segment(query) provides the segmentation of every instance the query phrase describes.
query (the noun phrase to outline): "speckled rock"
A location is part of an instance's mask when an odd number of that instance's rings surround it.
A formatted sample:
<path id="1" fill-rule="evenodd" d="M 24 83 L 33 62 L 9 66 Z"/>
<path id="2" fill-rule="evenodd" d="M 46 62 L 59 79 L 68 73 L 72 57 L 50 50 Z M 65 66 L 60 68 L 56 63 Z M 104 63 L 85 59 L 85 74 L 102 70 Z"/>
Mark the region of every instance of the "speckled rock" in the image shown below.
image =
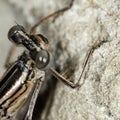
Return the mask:
<path id="1" fill-rule="evenodd" d="M 38 27 L 37 33 L 41 33 L 49 39 L 50 43 L 50 48 L 54 57 L 55 66 L 59 66 L 59 68 L 62 73 L 69 73 L 71 68 L 75 70 L 69 74 L 76 82 L 79 77 L 80 73 L 82 69 L 85 58 L 88 52 L 92 47 L 96 47 L 91 56 L 82 79 L 84 83 L 81 87 L 74 89 L 69 88 L 62 83 L 58 82 L 53 101 L 50 110 L 49 114 L 47 116 L 47 120 L 120 120 L 120 73 L 120 37 L 120 0 L 92 0 L 82 0 L 74 0 L 73 6 L 68 10 L 62 14 L 58 16 L 55 20 L 51 20 L 40 27 Z M 24 23 L 29 28 L 40 19 L 55 11 L 69 5 L 71 0 L 61 1 L 63 0 L 33 0 L 23 0 L 19 1 L 13 0 L 9 0 L 11 5 L 15 6 L 14 10 L 16 9 L 23 17 Z M 43 116 L 42 119 L 46 119 Z"/>

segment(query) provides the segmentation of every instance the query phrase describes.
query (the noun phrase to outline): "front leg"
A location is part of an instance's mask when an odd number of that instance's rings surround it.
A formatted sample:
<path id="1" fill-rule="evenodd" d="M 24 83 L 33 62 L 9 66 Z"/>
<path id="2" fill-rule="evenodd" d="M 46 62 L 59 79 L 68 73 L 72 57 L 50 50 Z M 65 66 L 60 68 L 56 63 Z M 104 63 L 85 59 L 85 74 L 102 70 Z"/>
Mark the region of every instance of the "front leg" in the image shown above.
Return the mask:
<path id="1" fill-rule="evenodd" d="M 93 47 L 88 53 L 88 54 L 85 60 L 82 71 L 78 80 L 76 83 L 73 83 L 68 80 L 58 73 L 55 69 L 51 68 L 50 69 L 51 74 L 59 80 L 61 80 L 62 81 L 70 87 L 72 88 L 76 88 L 76 87 L 80 86 L 79 83 L 81 79 L 87 64 L 90 57 L 94 49 Z"/>

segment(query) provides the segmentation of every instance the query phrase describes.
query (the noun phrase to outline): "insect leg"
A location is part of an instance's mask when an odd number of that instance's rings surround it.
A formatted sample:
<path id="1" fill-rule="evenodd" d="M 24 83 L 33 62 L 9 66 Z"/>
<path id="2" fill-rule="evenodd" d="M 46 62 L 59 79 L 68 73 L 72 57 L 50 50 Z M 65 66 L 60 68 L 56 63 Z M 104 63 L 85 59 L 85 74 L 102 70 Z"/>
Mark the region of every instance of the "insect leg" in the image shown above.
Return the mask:
<path id="1" fill-rule="evenodd" d="M 33 113 L 36 101 L 40 91 L 42 84 L 42 83 L 44 80 L 44 75 L 45 74 L 41 75 L 41 77 L 38 81 L 37 83 L 34 91 L 32 97 L 30 101 L 29 107 L 27 113 L 25 117 L 25 120 L 32 120 Z"/>
<path id="2" fill-rule="evenodd" d="M 51 68 L 50 67 L 50 71 L 54 77 L 58 78 L 57 79 L 62 81 L 66 84 L 72 88 L 76 88 L 76 87 L 80 86 L 79 83 L 81 79 L 87 64 L 90 57 L 94 49 L 92 48 L 89 52 L 85 60 L 82 71 L 78 80 L 76 83 L 71 82 L 58 73 L 55 69 Z"/>
<path id="3" fill-rule="evenodd" d="M 11 64 L 11 62 L 10 62 L 16 48 L 15 44 L 14 46 L 13 44 L 10 48 L 10 49 L 5 62 L 5 67 L 8 68 Z"/>
<path id="4" fill-rule="evenodd" d="M 71 8 L 73 4 L 74 0 L 72 0 L 69 6 L 59 10 L 51 14 L 37 22 L 31 29 L 30 32 L 30 34 L 34 34 L 36 30 L 37 27 L 42 24 L 46 22 L 51 18 L 57 16 L 57 15 L 62 13 Z"/>

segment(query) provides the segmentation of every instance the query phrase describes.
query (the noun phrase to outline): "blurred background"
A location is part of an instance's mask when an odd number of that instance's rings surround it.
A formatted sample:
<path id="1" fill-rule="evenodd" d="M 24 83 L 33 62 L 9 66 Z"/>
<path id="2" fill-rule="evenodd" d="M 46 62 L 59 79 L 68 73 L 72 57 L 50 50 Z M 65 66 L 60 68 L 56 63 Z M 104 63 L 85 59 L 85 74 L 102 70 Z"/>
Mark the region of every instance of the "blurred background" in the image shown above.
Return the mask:
<path id="1" fill-rule="evenodd" d="M 10 4 L 6 1 L 4 0 L 0 0 L 0 76 L 2 75 L 5 69 L 4 68 L 5 60 L 6 58 L 11 45 L 11 42 L 8 40 L 7 35 L 8 31 L 10 28 L 15 22 L 15 17 L 11 7 L 10 8 Z"/>
<path id="2" fill-rule="evenodd" d="M 2 76 L 2 75 L 5 71 L 5 66 L 4 68 L 6 58 L 7 58 L 8 53 L 12 44 L 8 39 L 7 35 L 10 28 L 17 23 L 20 24 L 22 24 L 23 23 L 20 14 L 17 14 L 16 8 L 15 10 L 14 8 L 15 6 L 11 4 L 12 2 L 8 0 L 9 1 L 1 0 L 0 1 L 0 76 Z M 18 55 L 21 50 L 21 48 L 17 48 L 15 53 L 11 60 L 12 60 L 12 61 L 16 59 Z"/>

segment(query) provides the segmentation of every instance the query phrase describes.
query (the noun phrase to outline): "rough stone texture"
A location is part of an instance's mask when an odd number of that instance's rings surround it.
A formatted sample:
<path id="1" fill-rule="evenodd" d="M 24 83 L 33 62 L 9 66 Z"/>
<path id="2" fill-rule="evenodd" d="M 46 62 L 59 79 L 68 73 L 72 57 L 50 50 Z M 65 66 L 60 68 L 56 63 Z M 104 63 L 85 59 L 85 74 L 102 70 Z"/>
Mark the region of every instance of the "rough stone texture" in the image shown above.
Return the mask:
<path id="1" fill-rule="evenodd" d="M 67 11 L 63 14 L 56 18 L 55 21 L 50 21 L 41 27 L 38 31 L 44 35 L 49 39 L 50 43 L 50 48 L 55 59 L 55 65 L 60 67 L 62 73 L 66 72 L 70 72 L 70 69 L 76 68 L 74 73 L 70 73 L 72 77 L 74 75 L 75 82 L 79 77 L 79 75 L 82 69 L 84 60 L 87 53 L 91 47 L 96 46 L 100 44 L 94 51 L 92 55 L 86 68 L 85 73 L 83 77 L 84 83 L 81 88 L 72 89 L 59 82 L 56 89 L 53 101 L 52 106 L 48 115 L 47 119 L 50 120 L 120 120 L 120 73 L 120 37 L 120 0 L 95 0 L 91 3 L 92 0 L 74 0 L 73 6 Z M 63 1 L 61 0 L 28 0 L 24 1 L 24 0 L 19 1 L 13 0 L 9 0 L 12 5 L 15 6 L 14 10 L 17 10 L 22 17 L 22 21 L 31 27 L 35 22 L 47 15 L 70 4 L 70 0 Z"/>

